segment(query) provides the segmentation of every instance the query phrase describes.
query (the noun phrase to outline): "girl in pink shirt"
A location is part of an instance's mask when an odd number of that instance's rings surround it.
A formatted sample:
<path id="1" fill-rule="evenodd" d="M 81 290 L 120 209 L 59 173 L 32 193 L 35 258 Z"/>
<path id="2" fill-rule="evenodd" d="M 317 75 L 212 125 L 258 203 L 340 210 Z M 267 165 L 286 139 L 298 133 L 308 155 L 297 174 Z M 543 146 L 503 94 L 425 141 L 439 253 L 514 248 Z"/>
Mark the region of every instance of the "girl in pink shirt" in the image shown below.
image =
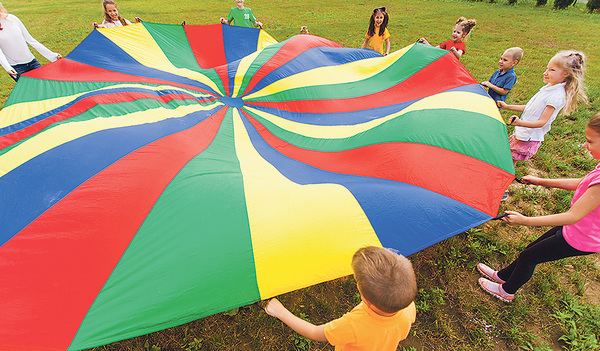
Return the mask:
<path id="1" fill-rule="evenodd" d="M 585 255 L 600 251 L 600 163 L 595 168 L 583 178 L 571 179 L 545 179 L 532 176 L 524 176 L 523 180 L 525 184 L 539 185 L 575 191 L 571 206 L 567 212 L 545 216 L 527 217 L 517 212 L 507 211 L 503 220 L 511 225 L 544 226 L 555 226 L 539 238 L 527 246 L 511 264 L 497 272 L 483 263 L 477 264 L 477 269 L 485 278 L 479 278 L 479 284 L 485 291 L 502 300 L 508 302 L 513 300 L 515 292 L 531 278 L 537 264 L 569 257 Z M 600 159 L 600 113 L 596 113 L 589 121 L 585 129 L 586 141 L 583 146 L 587 149 L 594 159 Z"/>

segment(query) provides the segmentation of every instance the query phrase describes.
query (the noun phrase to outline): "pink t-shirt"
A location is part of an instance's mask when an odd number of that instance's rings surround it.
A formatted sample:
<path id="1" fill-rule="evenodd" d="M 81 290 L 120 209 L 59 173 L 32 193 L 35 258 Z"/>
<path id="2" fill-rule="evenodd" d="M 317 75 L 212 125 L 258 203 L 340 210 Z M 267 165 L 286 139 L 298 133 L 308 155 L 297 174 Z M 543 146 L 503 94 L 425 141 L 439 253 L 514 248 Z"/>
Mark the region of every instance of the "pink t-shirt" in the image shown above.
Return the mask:
<path id="1" fill-rule="evenodd" d="M 565 225 L 563 228 L 563 235 L 568 244 L 581 251 L 588 252 L 600 252 L 600 206 L 598 206 L 579 221 L 571 225 Z M 586 175 L 577 187 L 574 194 L 571 206 L 580 198 L 589 187 L 600 183 L 600 163 L 591 172 Z"/>

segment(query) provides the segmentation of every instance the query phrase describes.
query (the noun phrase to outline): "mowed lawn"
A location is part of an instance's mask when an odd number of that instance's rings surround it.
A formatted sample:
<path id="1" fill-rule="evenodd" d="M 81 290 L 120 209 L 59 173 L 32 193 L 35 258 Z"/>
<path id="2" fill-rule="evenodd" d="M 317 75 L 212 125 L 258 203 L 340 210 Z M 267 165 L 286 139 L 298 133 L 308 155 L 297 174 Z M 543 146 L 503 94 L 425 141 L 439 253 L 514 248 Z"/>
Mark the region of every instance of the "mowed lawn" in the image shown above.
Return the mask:
<path id="1" fill-rule="evenodd" d="M 487 80 L 496 69 L 498 59 L 506 48 L 520 45 L 525 51 L 524 59 L 516 68 L 519 79 L 509 97 L 509 102 L 524 104 L 543 86 L 542 74 L 549 59 L 560 49 L 574 49 L 584 51 L 588 56 L 586 81 L 590 102 L 571 116 L 558 118 L 539 152 L 532 160 L 517 164 L 517 175 L 532 174 L 551 177 L 575 177 L 583 175 L 596 165 L 579 146 L 584 140 L 583 129 L 588 118 L 600 109 L 600 14 L 588 14 L 582 3 L 560 12 L 550 6 L 536 7 L 533 0 L 521 1 L 513 7 L 503 0 L 494 3 L 456 0 L 402 1 L 297 1 L 247 0 L 246 4 L 264 24 L 264 29 L 280 42 L 299 33 L 300 26 L 307 25 L 311 34 L 321 36 L 350 47 L 361 47 L 372 8 L 386 6 L 390 15 L 389 28 L 394 52 L 424 36 L 434 45 L 450 39 L 454 21 L 460 16 L 477 19 L 477 24 L 467 42 L 467 52 L 460 61 L 478 81 Z M 417 321 L 408 339 L 400 344 L 400 350 L 576 350 L 575 343 L 588 342 L 589 349 L 600 349 L 600 343 L 594 344 L 593 335 L 600 335 L 600 325 L 584 317 L 599 313 L 600 272 L 598 255 L 561 261 L 540 266 L 533 278 L 518 294 L 514 303 L 507 305 L 484 294 L 477 286 L 475 264 L 481 260 L 496 266 L 507 264 L 530 241 L 547 228 L 510 227 L 494 221 L 433 246 L 411 257 L 418 277 L 419 288 Z M 309 343 L 263 312 L 255 303 L 229 315 L 220 314 L 171 329 L 97 348 L 102 350 L 333 350 L 325 343 Z M 66 56 L 92 30 L 91 23 L 103 19 L 100 1 L 5 0 L 2 5 L 20 18 L 33 36 L 52 50 Z M 151 22 L 181 24 L 214 24 L 234 6 L 234 1 L 192 1 L 122 0 L 118 2 L 121 15 L 131 20 L 136 16 Z M 338 317 L 358 303 L 354 279 L 347 277 L 284 295 L 280 298 L 294 312 L 315 323 L 322 323 Z M 501 209 L 516 209 L 528 215 L 552 213 L 567 210 L 572 194 L 565 191 L 552 191 L 512 184 L 510 199 L 502 204 Z M 0 76 L 0 107 L 4 104 L 15 84 L 6 73 Z M 48 63 L 40 54 L 33 52 L 43 65 Z"/>

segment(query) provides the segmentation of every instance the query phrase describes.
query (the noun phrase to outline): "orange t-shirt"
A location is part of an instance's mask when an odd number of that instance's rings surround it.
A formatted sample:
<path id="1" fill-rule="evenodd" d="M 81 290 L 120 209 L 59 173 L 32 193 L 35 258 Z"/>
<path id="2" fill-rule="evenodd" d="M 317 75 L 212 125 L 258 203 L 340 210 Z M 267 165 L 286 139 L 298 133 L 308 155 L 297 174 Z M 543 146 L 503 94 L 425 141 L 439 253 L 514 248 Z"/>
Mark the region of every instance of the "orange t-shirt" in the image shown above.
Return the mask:
<path id="1" fill-rule="evenodd" d="M 399 342 L 407 337 L 411 327 L 416 319 L 416 310 L 414 302 L 404 309 L 397 312 L 392 316 L 387 317 L 379 315 L 362 302 L 340 318 L 325 324 L 324 333 L 329 343 L 334 346 L 336 351 L 363 350 L 384 351 L 388 350 L 392 351 L 396 350 Z"/>

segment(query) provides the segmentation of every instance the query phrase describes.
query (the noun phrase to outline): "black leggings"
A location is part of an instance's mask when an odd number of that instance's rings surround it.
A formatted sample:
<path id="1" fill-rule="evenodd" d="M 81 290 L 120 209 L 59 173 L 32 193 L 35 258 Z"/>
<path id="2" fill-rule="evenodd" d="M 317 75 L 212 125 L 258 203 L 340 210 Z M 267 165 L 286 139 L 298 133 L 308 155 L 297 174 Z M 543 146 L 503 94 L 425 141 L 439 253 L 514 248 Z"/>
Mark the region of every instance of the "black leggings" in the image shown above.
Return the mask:
<path id="1" fill-rule="evenodd" d="M 498 275 L 502 280 L 507 281 L 502 286 L 506 293 L 513 294 L 523 285 L 530 280 L 537 264 L 557 260 L 568 257 L 578 256 L 591 254 L 593 252 L 586 252 L 578 250 L 569 245 L 565 240 L 562 233 L 562 226 L 558 226 L 552 228 L 536 240 L 528 245 L 526 249 L 519 254 L 518 258 L 505 268 L 499 271 Z"/>

